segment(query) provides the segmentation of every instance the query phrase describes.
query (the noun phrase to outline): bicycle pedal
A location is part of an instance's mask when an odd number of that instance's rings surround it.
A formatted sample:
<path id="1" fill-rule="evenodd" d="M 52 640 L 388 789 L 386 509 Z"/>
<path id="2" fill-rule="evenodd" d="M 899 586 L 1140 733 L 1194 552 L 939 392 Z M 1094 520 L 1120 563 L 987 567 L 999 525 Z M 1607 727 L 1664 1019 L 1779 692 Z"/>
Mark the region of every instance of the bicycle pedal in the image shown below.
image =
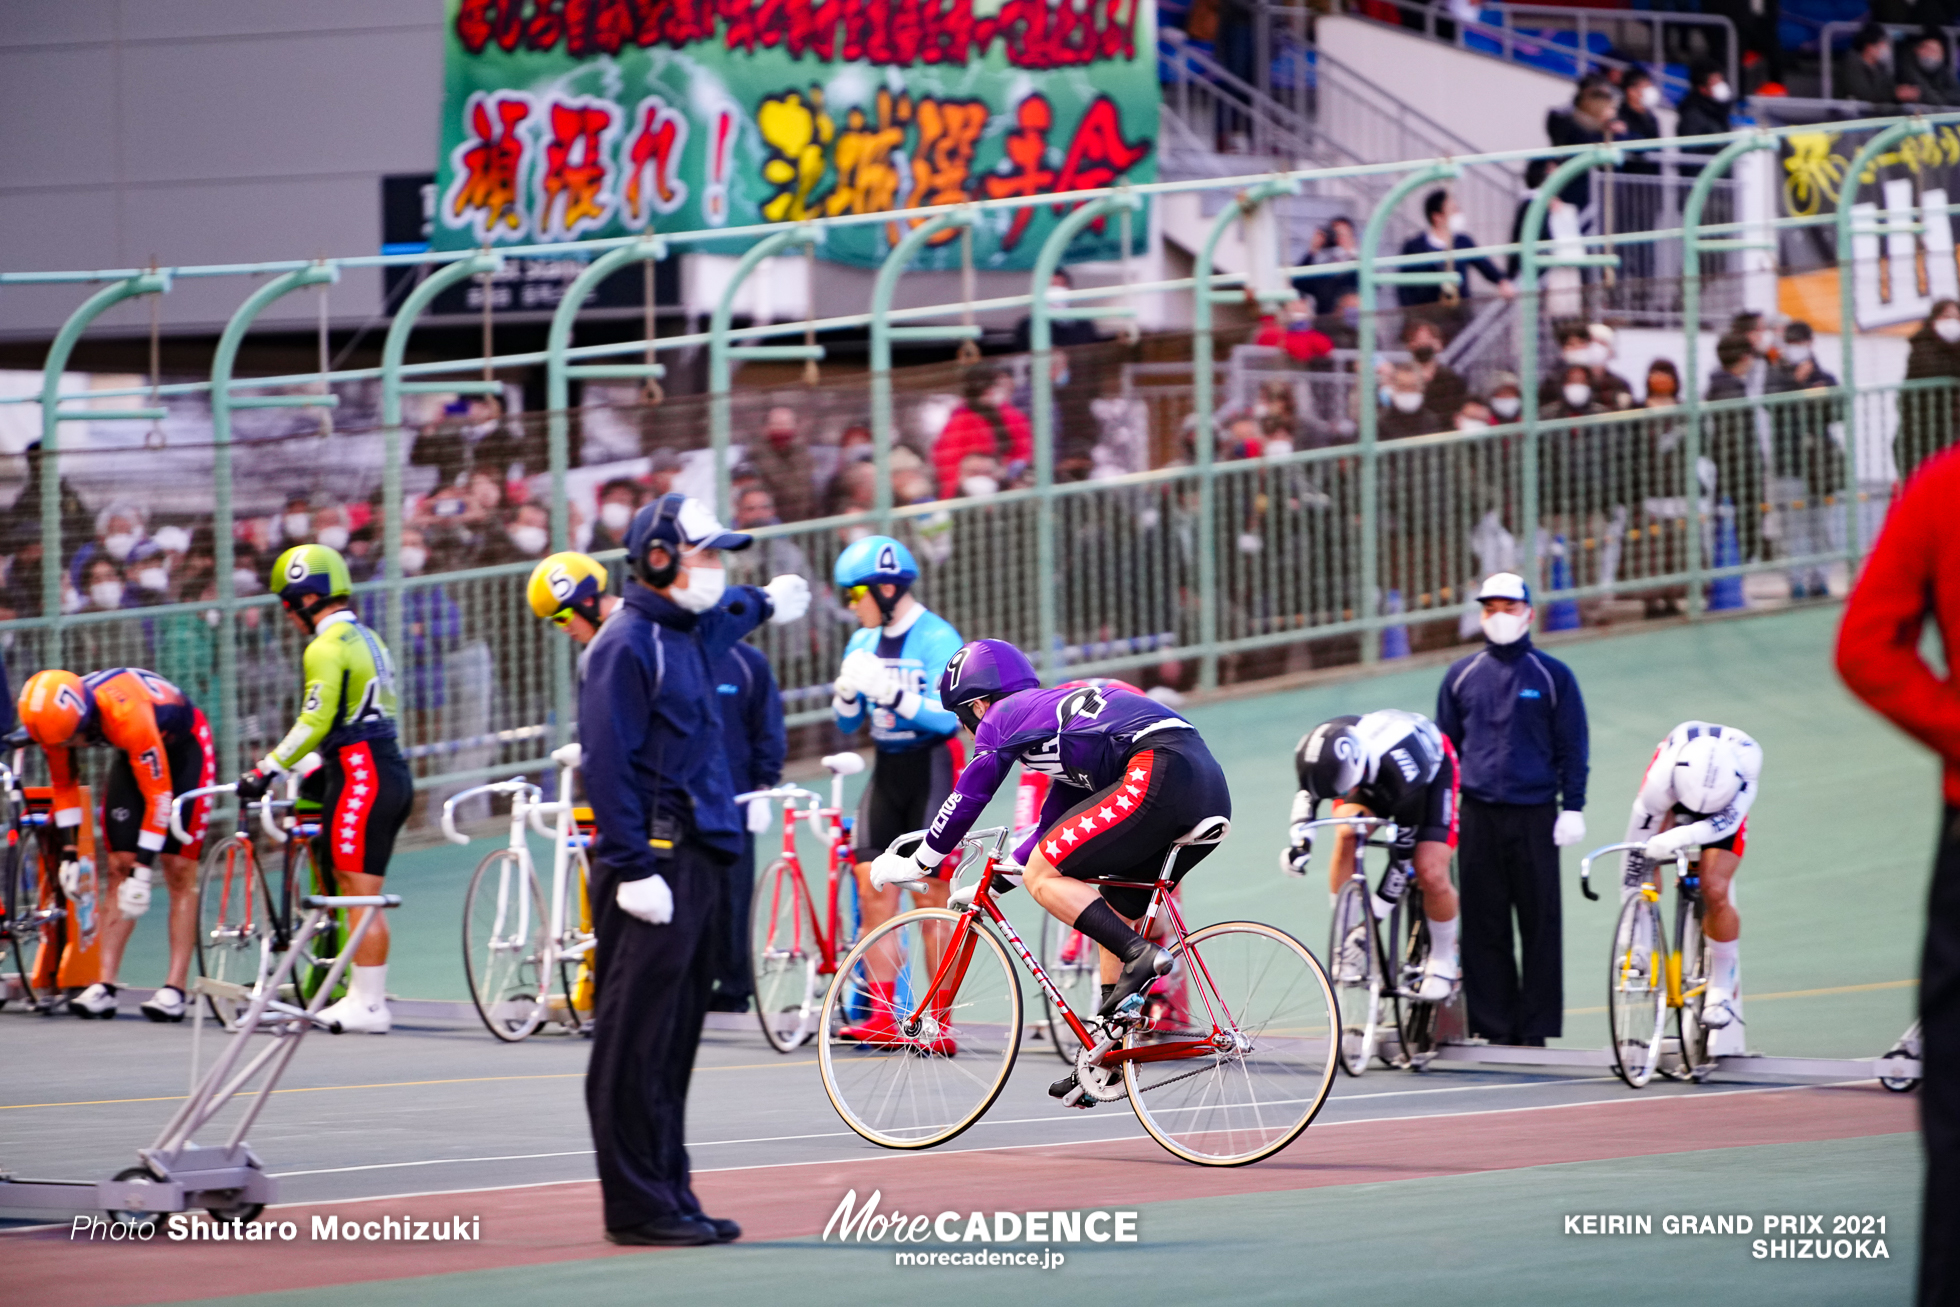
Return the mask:
<path id="1" fill-rule="evenodd" d="M 1111 1015 L 1110 1021 L 1135 1021 L 1141 1017 L 1147 993 L 1141 991 L 1124 999 Z"/>

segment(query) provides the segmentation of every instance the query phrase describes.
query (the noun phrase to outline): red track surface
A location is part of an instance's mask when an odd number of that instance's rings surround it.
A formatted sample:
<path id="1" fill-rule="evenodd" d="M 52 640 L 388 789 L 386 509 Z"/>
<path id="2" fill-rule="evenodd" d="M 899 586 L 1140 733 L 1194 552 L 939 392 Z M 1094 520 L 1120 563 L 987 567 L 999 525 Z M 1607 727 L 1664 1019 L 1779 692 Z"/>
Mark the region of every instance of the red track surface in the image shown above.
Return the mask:
<path id="1" fill-rule="evenodd" d="M 750 1241 L 816 1236 L 846 1190 L 882 1191 L 881 1213 L 1105 1207 L 1112 1192 L 1163 1201 L 1401 1180 L 1715 1148 L 1855 1138 L 1917 1130 L 1914 1100 L 1863 1085 L 1695 1096 L 1637 1097 L 1565 1107 L 1317 1125 L 1277 1159 L 1240 1169 L 1201 1168 L 1178 1161 L 1149 1141 L 919 1154 L 874 1153 L 838 1163 L 697 1173 L 696 1189 L 708 1211 L 740 1220 Z M 66 1228 L 0 1237 L 11 1302 L 96 1307 L 232 1295 L 646 1253 L 604 1244 L 595 1181 L 537 1187 L 277 1208 L 266 1217 L 297 1222 L 301 1236 L 291 1244 L 71 1244 Z M 481 1243 L 342 1244 L 310 1241 L 310 1218 L 318 1212 L 348 1219 L 481 1217 Z"/>

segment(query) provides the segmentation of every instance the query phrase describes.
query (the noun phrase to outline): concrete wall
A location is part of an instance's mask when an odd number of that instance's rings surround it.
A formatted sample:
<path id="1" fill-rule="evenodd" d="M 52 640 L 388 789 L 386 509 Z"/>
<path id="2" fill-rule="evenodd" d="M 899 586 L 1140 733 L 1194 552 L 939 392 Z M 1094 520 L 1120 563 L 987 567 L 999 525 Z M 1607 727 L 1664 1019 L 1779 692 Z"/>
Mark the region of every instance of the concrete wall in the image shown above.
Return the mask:
<path id="1" fill-rule="evenodd" d="M 1543 122 L 1548 108 L 1570 102 L 1574 85 L 1564 79 L 1463 50 L 1369 20 L 1347 17 L 1322 17 L 1315 23 L 1319 47 L 1428 117 L 1445 125 L 1482 152 L 1528 149 L 1547 145 Z"/>
<path id="2" fill-rule="evenodd" d="M 0 267 L 13 271 L 241 261 L 379 251 L 381 175 L 432 169 L 441 107 L 441 0 L 0 0 L 0 218 Z M 0 334 L 49 335 L 84 295 L 75 286 L 0 290 Z M 165 324 L 180 328 L 220 325 L 250 290 L 242 279 L 181 282 L 161 303 Z M 335 320 L 363 322 L 380 307 L 380 273 L 364 271 L 332 290 Z M 271 310 L 266 321 L 310 321 L 317 310 L 311 295 L 298 295 Z M 130 304 L 111 312 L 102 329 L 147 329 L 148 307 Z"/>

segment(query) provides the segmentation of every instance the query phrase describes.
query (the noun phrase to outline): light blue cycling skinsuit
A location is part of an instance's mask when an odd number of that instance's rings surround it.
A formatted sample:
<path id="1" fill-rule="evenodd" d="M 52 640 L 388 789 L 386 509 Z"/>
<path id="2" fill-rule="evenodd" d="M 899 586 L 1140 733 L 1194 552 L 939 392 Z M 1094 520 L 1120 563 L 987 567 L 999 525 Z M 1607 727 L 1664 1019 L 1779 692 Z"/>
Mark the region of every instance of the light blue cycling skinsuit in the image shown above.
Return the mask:
<path id="1" fill-rule="evenodd" d="M 868 861 L 900 835 L 924 828 L 952 789 L 959 763 L 958 718 L 939 703 L 937 683 L 947 661 L 965 642 L 951 624 L 920 605 L 883 628 L 861 628 L 848 640 L 845 655 L 865 650 L 899 671 L 904 688 L 918 694 L 917 705 L 908 717 L 860 698 L 853 704 L 832 700 L 838 727 L 848 735 L 857 731 L 868 717 L 878 758 L 860 801 L 853 841 L 857 861 Z"/>

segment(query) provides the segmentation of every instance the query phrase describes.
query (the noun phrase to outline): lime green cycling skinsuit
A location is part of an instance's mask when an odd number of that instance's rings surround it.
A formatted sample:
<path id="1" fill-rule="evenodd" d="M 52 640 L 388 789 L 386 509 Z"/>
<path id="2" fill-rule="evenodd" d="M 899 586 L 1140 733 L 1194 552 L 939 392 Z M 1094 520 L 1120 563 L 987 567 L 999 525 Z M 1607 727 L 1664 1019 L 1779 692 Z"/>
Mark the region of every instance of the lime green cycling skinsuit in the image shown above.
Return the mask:
<path id="1" fill-rule="evenodd" d="M 392 661 L 379 638 L 346 609 L 322 617 L 304 655 L 304 692 L 301 712 L 293 728 L 260 765 L 268 771 L 289 771 L 311 751 L 320 752 L 324 765 L 303 790 L 318 795 L 327 818 L 319 843 L 321 865 L 340 871 L 384 875 L 399 831 L 408 816 L 413 798 L 412 775 L 397 743 L 397 699 Z"/>

